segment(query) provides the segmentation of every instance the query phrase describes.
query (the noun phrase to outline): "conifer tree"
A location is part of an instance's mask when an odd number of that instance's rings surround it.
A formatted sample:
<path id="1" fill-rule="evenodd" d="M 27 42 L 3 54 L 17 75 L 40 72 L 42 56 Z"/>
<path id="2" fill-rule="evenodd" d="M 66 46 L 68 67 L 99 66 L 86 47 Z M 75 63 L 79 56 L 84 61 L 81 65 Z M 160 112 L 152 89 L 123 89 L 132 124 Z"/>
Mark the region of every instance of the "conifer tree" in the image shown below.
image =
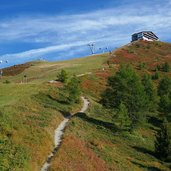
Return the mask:
<path id="1" fill-rule="evenodd" d="M 108 79 L 108 83 L 109 87 L 104 93 L 102 97 L 102 103 L 106 106 L 112 108 L 119 108 L 120 103 L 124 103 L 124 104 L 128 110 L 129 115 L 131 119 L 133 124 L 138 124 L 141 120 L 143 116 L 144 112 L 148 110 L 147 107 L 148 99 L 144 90 L 144 86 L 143 86 L 140 78 L 136 73 L 133 68 L 129 65 L 127 66 L 123 65 L 117 73 L 113 76 Z"/>
<path id="2" fill-rule="evenodd" d="M 166 119 L 165 118 L 160 127 L 160 130 L 157 132 L 156 137 L 155 146 L 155 150 L 156 156 L 160 159 L 164 161 L 168 158 L 170 151 L 169 152 L 170 143 L 168 129 L 168 124 Z"/>
<path id="3" fill-rule="evenodd" d="M 122 128 L 123 128 L 130 125 L 131 121 L 130 123 L 130 119 L 128 114 L 128 110 L 125 105 L 121 102 L 121 104 L 119 106 L 117 114 L 117 117 L 119 121 L 121 129 Z"/>
<path id="4" fill-rule="evenodd" d="M 158 91 L 159 96 L 170 94 L 171 90 L 171 78 L 167 77 L 164 77 L 160 82 L 159 84 Z"/>
<path id="5" fill-rule="evenodd" d="M 159 110 L 164 113 L 167 114 L 171 113 L 171 79 L 168 77 L 163 78 L 161 81 L 160 81 L 158 89 L 158 93 L 160 97 Z"/>
<path id="6" fill-rule="evenodd" d="M 157 91 L 153 84 L 152 79 L 151 81 L 151 76 L 146 74 L 143 76 L 142 82 L 144 86 L 144 89 L 148 98 L 148 103 L 147 105 L 150 111 L 154 111 L 157 110 L 158 102 L 159 102 L 157 94 Z"/>

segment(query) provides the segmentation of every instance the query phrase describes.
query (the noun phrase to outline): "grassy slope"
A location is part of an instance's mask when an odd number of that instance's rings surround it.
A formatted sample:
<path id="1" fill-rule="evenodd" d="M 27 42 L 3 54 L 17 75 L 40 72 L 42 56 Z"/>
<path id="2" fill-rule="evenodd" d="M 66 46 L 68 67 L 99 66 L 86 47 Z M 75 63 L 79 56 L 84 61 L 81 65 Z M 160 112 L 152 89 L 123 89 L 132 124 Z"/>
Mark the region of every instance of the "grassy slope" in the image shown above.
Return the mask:
<path id="1" fill-rule="evenodd" d="M 94 56 L 80 59 L 76 59 L 69 61 L 56 62 L 52 63 L 42 62 L 38 62 L 32 63 L 32 66 L 19 75 L 6 77 L 1 78 L 0 83 L 0 170 L 12 170 L 35 171 L 39 170 L 47 156 L 52 148 L 53 144 L 53 131 L 63 118 L 62 114 L 58 111 L 77 111 L 80 105 L 72 106 L 66 105 L 62 105 L 53 99 L 57 93 L 57 89 L 58 85 L 50 85 L 45 82 L 52 79 L 56 79 L 57 72 L 62 68 L 64 68 L 72 74 L 82 74 L 86 72 L 91 71 L 100 67 L 105 62 L 108 55 L 101 55 L 99 56 Z M 25 73 L 28 77 L 28 84 L 20 84 L 21 79 Z M 4 84 L 3 82 L 8 79 L 11 83 L 9 84 Z"/>
<path id="2" fill-rule="evenodd" d="M 136 42 L 130 45 L 125 46 L 117 50 L 113 55 L 113 56 L 110 61 L 111 64 L 130 63 L 132 64 L 138 69 L 139 64 L 144 63 L 145 63 L 146 68 L 148 71 L 152 71 L 158 64 L 162 64 L 167 61 L 167 62 L 171 64 L 171 44 L 162 42 L 152 42 L 138 41 L 140 42 Z"/>
<path id="3" fill-rule="evenodd" d="M 8 79 L 12 83 L 8 84 L 0 83 L 0 131 L 0 167 L 7 168 L 3 170 L 34 170 L 39 170 L 42 164 L 52 147 L 53 137 L 53 131 L 56 126 L 62 119 L 62 115 L 58 110 L 66 111 L 71 109 L 71 106 L 66 106 L 62 105 L 50 98 L 55 96 L 57 87 L 50 85 L 45 82 L 56 78 L 57 72 L 63 67 L 72 74 L 82 74 L 86 72 L 92 72 L 92 75 L 82 76 L 84 93 L 91 99 L 91 106 L 89 110 L 86 114 L 77 114 L 70 123 L 65 135 L 64 142 L 61 147 L 54 160 L 51 170 L 65 170 L 70 171 L 81 170 L 85 171 L 100 170 L 160 170 L 158 169 L 167 170 L 166 166 L 158 161 L 153 155 L 154 147 L 153 141 L 155 131 L 157 127 L 150 123 L 138 130 L 132 135 L 125 133 L 118 129 L 116 121 L 110 115 L 115 112 L 104 109 L 98 102 L 100 94 L 106 87 L 106 80 L 109 75 L 117 70 L 119 63 L 133 63 L 136 69 L 140 62 L 146 62 L 148 67 L 142 70 L 137 70 L 140 74 L 147 72 L 152 74 L 151 65 L 158 63 L 162 63 L 166 60 L 170 63 L 170 44 L 160 43 L 158 44 L 141 42 L 140 46 L 134 45 L 124 47 L 113 53 L 109 63 L 104 63 L 109 56 L 106 54 L 68 61 L 56 62 L 51 63 L 43 62 L 33 62 L 31 67 L 18 75 L 11 77 L 5 77 L 1 79 L 1 83 Z M 26 73 L 28 77 L 28 84 L 18 84 Z M 161 72 L 161 75 L 166 75 L 166 73 Z M 79 106 L 74 107 L 75 111 Z M 146 58 L 143 54 L 147 54 Z M 101 70 L 105 67 L 105 71 Z"/>
<path id="4" fill-rule="evenodd" d="M 19 82 L 19 83 L 23 80 L 23 76 L 26 75 L 27 75 L 29 83 L 35 83 L 37 84 L 54 79 L 56 79 L 57 73 L 58 72 L 63 68 L 72 74 L 82 74 L 86 72 L 89 72 L 95 69 L 100 68 L 102 67 L 102 63 L 106 61 L 106 59 L 108 56 L 108 54 L 105 54 L 101 55 L 96 55 L 89 57 L 74 59 L 66 61 L 56 62 L 34 62 L 30 64 L 33 65 L 20 74 L 14 77 L 5 77 L 4 76 L 3 81 L 8 80 L 14 82 Z"/>
<path id="5" fill-rule="evenodd" d="M 34 95 L 41 91 L 49 91 L 47 86 L 42 89 L 42 90 L 34 85 L 16 85 L 10 84 L 5 87 L 1 83 L 0 88 L 4 90 L 1 94 L 1 100 L 0 113 L 0 130 L 1 128 L 0 139 L 1 142 L 0 147 L 1 151 L 0 158 L 0 164 L 1 170 L 38 170 L 39 166 L 43 161 L 42 154 L 47 154 L 49 151 L 49 147 L 52 147 L 52 143 L 47 139 L 51 140 L 54 136 L 49 134 L 49 130 L 53 130 L 60 121 L 62 119 L 62 115 L 57 111 L 51 108 L 47 108 L 42 102 L 40 97 Z M 47 98 L 45 95 L 43 98 Z"/>
<path id="6" fill-rule="evenodd" d="M 165 163 L 160 162 L 154 155 L 154 142 L 156 130 L 158 130 L 157 124 L 157 114 L 149 114 L 148 118 L 148 122 L 141 127 L 132 134 L 124 132 L 117 127 L 117 121 L 111 115 L 115 115 L 115 111 L 110 111 L 105 109 L 98 103 L 100 94 L 104 89 L 106 85 L 106 81 L 108 76 L 116 71 L 120 63 L 129 63 L 133 64 L 138 73 L 141 75 L 144 73 L 154 74 L 153 70 L 157 64 L 161 64 L 166 61 L 171 64 L 171 44 L 159 42 L 138 42 L 128 46 L 126 46 L 113 53 L 108 63 L 110 68 L 106 67 L 105 71 L 97 70 L 91 75 L 82 77 L 83 82 L 82 85 L 85 93 L 91 100 L 91 105 L 89 110 L 84 114 L 79 114 L 75 115 L 67 128 L 63 143 L 56 156 L 51 167 L 51 171 L 59 170 L 66 171 L 71 171 L 80 170 L 87 171 L 102 170 L 133 171 L 152 170 L 157 171 L 161 170 L 165 171 L 170 170 Z M 146 63 L 146 67 L 140 70 L 138 66 L 142 62 Z M 165 75 L 170 75 L 170 73 L 159 72 L 162 78 Z"/>

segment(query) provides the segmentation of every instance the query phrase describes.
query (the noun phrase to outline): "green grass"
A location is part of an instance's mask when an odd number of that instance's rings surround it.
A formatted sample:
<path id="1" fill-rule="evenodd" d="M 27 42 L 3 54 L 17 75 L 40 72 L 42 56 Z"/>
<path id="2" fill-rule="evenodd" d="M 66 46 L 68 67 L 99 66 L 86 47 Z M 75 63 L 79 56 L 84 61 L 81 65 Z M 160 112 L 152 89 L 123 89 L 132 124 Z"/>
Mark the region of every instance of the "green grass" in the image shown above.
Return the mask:
<path id="1" fill-rule="evenodd" d="M 101 55 L 67 61 L 57 62 L 33 62 L 31 67 L 27 69 L 22 73 L 15 76 L 2 77 L 0 81 L 0 170 L 5 171 L 36 171 L 40 169 L 46 158 L 53 147 L 53 134 L 54 130 L 59 124 L 65 115 L 69 112 L 75 112 L 79 110 L 81 104 L 72 105 L 63 104 L 58 101 L 58 87 L 45 82 L 57 78 L 57 73 L 63 68 L 67 70 L 70 74 L 82 74 L 93 71 L 94 69 L 101 68 L 103 63 L 107 60 L 108 55 L 104 55 Z M 28 83 L 21 83 L 24 75 L 27 75 Z M 6 81 L 7 79 L 9 83 L 7 85 Z"/>
<path id="2" fill-rule="evenodd" d="M 72 118 L 64 136 L 64 142 L 53 160 L 51 170 L 54 171 L 60 169 L 65 171 L 70 170 L 75 170 L 78 168 L 83 168 L 83 170 L 89 170 L 90 166 L 94 166 L 94 170 L 98 170 L 97 164 L 105 163 L 106 169 L 101 170 L 134 171 L 169 171 L 170 163 L 166 163 L 161 161 L 156 158 L 154 145 L 156 132 L 159 128 L 156 124 L 159 117 L 158 113 L 148 113 L 148 119 L 146 123 L 142 123 L 133 133 L 123 130 L 119 128 L 115 110 L 109 110 L 104 108 L 99 102 L 101 93 L 104 91 L 106 83 L 105 72 L 109 71 L 114 73 L 117 70 L 108 69 L 107 71 L 101 72 L 99 77 L 97 73 L 100 71 L 93 72 L 93 74 L 82 77 L 83 82 L 82 84 L 85 95 L 90 99 L 91 103 L 89 110 L 84 114 L 79 113 Z M 131 47 L 135 54 L 138 55 L 140 50 L 144 53 L 134 58 L 136 65 L 143 61 L 138 61 L 139 59 L 148 58 L 149 65 L 156 57 L 150 58 L 150 55 L 160 56 L 164 61 L 169 59 L 163 57 L 171 52 L 166 47 L 170 46 L 161 43 L 162 51 L 165 49 L 168 51 L 163 52 L 164 56 L 160 53 L 153 43 L 149 46 L 145 45 L 141 47 Z M 128 59 L 125 55 L 122 59 L 128 63 L 132 63 L 132 58 Z M 70 164 L 74 159 L 81 164 Z M 92 154 L 99 158 L 96 160 L 92 160 Z M 136 71 L 142 76 L 141 72 L 138 68 Z M 154 52 L 150 52 L 151 48 L 155 50 Z M 88 157 L 90 162 L 86 162 Z M 97 163 L 96 167 L 93 163 Z M 148 57 L 145 56 L 147 52 Z M 73 143 L 74 139 L 76 143 Z"/>
<path id="3" fill-rule="evenodd" d="M 143 125 L 132 134 L 119 129 L 117 125 L 117 121 L 115 117 L 115 111 L 106 110 L 99 104 L 97 102 L 91 101 L 91 106 L 89 110 L 84 114 L 77 114 L 72 120 L 67 130 L 64 138 L 66 139 L 69 137 L 75 137 L 85 143 L 84 148 L 87 148 L 94 153 L 101 159 L 106 163 L 108 170 L 129 171 L 158 170 L 169 171 L 169 169 L 156 158 L 154 154 L 154 135 L 155 131 L 150 128 L 154 126 L 149 123 Z M 68 162 L 71 160 L 67 160 L 67 157 L 62 155 L 61 156 L 57 154 L 52 165 L 51 170 L 56 170 L 55 165 L 60 165 L 60 162 L 64 161 Z M 71 154 L 70 158 L 76 158 L 75 155 L 77 155 L 77 150 Z M 61 152 L 65 146 L 65 151 L 70 151 L 64 143 L 61 148 Z M 61 169 L 70 170 L 71 166 L 69 165 L 64 169 L 61 164 Z M 84 162 L 86 155 L 82 150 L 83 157 L 81 162 Z M 86 170 L 88 169 L 85 167 L 83 168 Z M 68 144 L 68 148 L 71 148 Z M 94 161 L 90 161 L 89 165 L 90 163 Z M 64 142 L 69 143 L 70 142 Z"/>
<path id="4" fill-rule="evenodd" d="M 105 68 L 105 71 L 101 71 L 109 57 L 108 53 L 102 55 L 96 55 L 89 57 L 58 62 L 35 62 L 31 63 L 32 66 L 16 76 L 3 77 L 0 81 L 0 170 L 5 171 L 9 170 L 22 171 L 36 171 L 40 169 L 44 161 L 53 147 L 53 134 L 54 130 L 64 117 L 69 111 L 76 112 L 80 107 L 80 103 L 73 106 L 61 103 L 57 95 L 59 90 L 57 85 L 49 85 L 47 81 L 56 79 L 59 71 L 63 68 L 70 73 L 70 76 L 74 74 L 84 74 L 87 72 L 92 72 L 92 74 L 81 77 L 82 81 L 83 93 L 92 101 L 89 110 L 84 114 L 76 114 L 71 120 L 64 137 L 64 142 L 61 147 L 55 158 L 51 168 L 53 170 L 101 170 L 124 171 L 161 170 L 165 171 L 168 170 L 165 164 L 156 159 L 154 155 L 154 134 L 158 128 L 151 123 L 144 124 L 132 134 L 119 128 L 117 120 L 115 117 L 116 111 L 106 109 L 99 104 L 100 95 L 106 87 L 106 73 L 115 72 L 118 66 L 111 68 Z M 153 54 L 153 59 L 170 53 L 169 46 L 159 42 L 156 46 L 152 45 L 148 46 L 144 44 L 141 50 L 141 46 L 132 46 L 129 55 L 137 55 L 142 51 L 140 58 L 145 58 L 147 52 L 149 58 Z M 28 83 L 21 84 L 24 75 L 27 75 Z M 10 83 L 4 84 L 5 80 L 9 80 Z M 150 51 L 155 48 L 155 53 Z M 139 64 L 136 57 L 135 62 Z M 153 120 L 158 116 L 154 115 Z M 130 63 L 130 59 L 125 59 Z"/>
<path id="5" fill-rule="evenodd" d="M 10 84 L 6 85 L 2 84 L 1 87 L 2 93 L 1 91 L 0 120 L 0 170 L 4 171 L 7 170 L 21 170 L 26 171 L 35 170 L 39 170 L 45 160 L 45 156 L 47 156 L 53 147 L 53 133 L 54 129 L 58 126 L 64 116 L 69 112 L 75 111 L 80 109 L 80 104 L 76 104 L 72 106 L 68 104 L 62 104 L 57 101 L 58 88 L 51 86 L 47 84 L 38 86 L 35 84 Z"/>
<path id="6" fill-rule="evenodd" d="M 19 101 L 22 101 L 23 98 L 30 96 L 36 93 L 38 93 L 39 89 L 39 87 L 37 85 L 33 84 L 16 84 L 12 83 L 10 84 L 6 84 L 0 83 L 0 107 L 7 105 L 10 105 L 15 103 Z"/>
<path id="7" fill-rule="evenodd" d="M 57 78 L 57 73 L 62 69 L 64 69 L 70 73 L 70 75 L 75 74 L 83 74 L 86 72 L 90 72 L 99 68 L 102 68 L 102 64 L 108 60 L 109 56 L 108 54 L 103 54 L 101 55 L 96 55 L 88 57 L 75 59 L 70 60 L 66 61 L 56 62 L 33 62 L 31 67 L 30 67 L 20 74 L 14 77 L 10 76 L 11 77 L 5 77 L 1 80 L 3 81 L 8 80 L 12 82 L 16 82 L 20 83 L 23 79 L 23 76 L 26 75 L 29 83 L 35 83 L 37 84 L 42 83 L 47 81 L 52 80 Z"/>
<path id="8" fill-rule="evenodd" d="M 44 153 L 48 153 L 49 149 L 52 145 L 52 141 L 53 137 L 50 136 L 47 130 L 50 129 L 54 129 L 59 123 L 62 118 L 62 116 L 59 112 L 54 109 L 50 108 L 46 108 L 34 95 L 39 89 L 29 85 L 27 86 L 22 85 L 18 87 L 10 84 L 7 88 L 2 87 L 4 91 L 1 97 L 2 102 L 0 108 L 0 131 L 1 129 L 0 138 L 0 162 L 1 170 L 37 170 L 36 167 L 40 167 L 40 163 L 43 163 L 44 158 L 40 156 Z M 8 88 L 10 90 L 9 94 L 4 94 Z M 37 152 L 35 155 L 35 150 Z"/>

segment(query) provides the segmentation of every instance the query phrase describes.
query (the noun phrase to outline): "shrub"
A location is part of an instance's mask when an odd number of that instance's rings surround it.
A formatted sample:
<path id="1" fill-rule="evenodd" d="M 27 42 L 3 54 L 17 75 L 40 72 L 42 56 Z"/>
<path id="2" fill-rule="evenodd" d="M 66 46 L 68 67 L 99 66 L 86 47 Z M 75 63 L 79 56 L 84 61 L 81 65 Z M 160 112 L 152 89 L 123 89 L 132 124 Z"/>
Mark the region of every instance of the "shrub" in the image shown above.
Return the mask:
<path id="1" fill-rule="evenodd" d="M 147 44 L 146 49 L 150 49 L 151 47 L 152 46 L 148 45 Z"/>
<path id="2" fill-rule="evenodd" d="M 8 81 L 10 80 L 6 80 L 5 79 L 4 84 L 8 84 L 12 82 Z"/>
<path id="3" fill-rule="evenodd" d="M 156 67 L 155 71 L 160 71 L 161 70 L 161 66 L 158 64 Z"/>
<path id="4" fill-rule="evenodd" d="M 145 63 L 140 63 L 139 66 L 140 71 L 141 69 L 145 69 L 146 65 Z"/>
<path id="5" fill-rule="evenodd" d="M 134 50 L 130 49 L 128 49 L 128 53 L 133 54 L 134 52 Z"/>
<path id="6" fill-rule="evenodd" d="M 138 48 L 140 47 L 140 44 L 137 44 L 135 45 L 137 49 Z"/>
<path id="7" fill-rule="evenodd" d="M 58 77 L 58 80 L 64 83 L 66 83 L 68 79 L 68 73 L 64 70 L 62 69 L 60 73 L 59 73 L 57 77 Z"/>
<path id="8" fill-rule="evenodd" d="M 154 75 L 152 77 L 153 80 L 158 80 L 160 78 L 160 74 L 157 70 Z"/>
<path id="9" fill-rule="evenodd" d="M 169 72 L 170 70 L 170 66 L 168 62 L 165 62 L 162 67 L 162 70 L 165 72 Z"/>
<path id="10" fill-rule="evenodd" d="M 81 92 L 80 83 L 81 83 L 78 77 L 74 76 L 73 76 L 69 82 L 64 86 L 60 92 L 60 94 L 62 101 L 69 104 L 78 103 L 79 103 L 80 99 Z"/>

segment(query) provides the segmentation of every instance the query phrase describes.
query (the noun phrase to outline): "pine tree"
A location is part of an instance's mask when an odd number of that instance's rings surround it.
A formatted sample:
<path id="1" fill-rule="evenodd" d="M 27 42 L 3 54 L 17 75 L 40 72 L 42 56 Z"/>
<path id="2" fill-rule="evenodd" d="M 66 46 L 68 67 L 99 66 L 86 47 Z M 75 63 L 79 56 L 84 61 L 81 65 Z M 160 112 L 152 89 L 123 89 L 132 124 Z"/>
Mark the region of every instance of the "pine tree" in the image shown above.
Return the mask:
<path id="1" fill-rule="evenodd" d="M 122 128 L 123 128 L 130 125 L 131 121 L 130 123 L 130 119 L 128 113 L 128 109 L 126 107 L 122 102 L 119 106 L 117 114 L 117 117 L 119 121 L 121 129 Z"/>
<path id="2" fill-rule="evenodd" d="M 102 98 L 100 102 L 105 106 L 108 108 L 114 107 L 113 106 L 113 98 L 114 94 L 113 96 L 113 90 L 111 88 L 107 88 L 102 94 L 102 96 L 101 94 Z"/>
<path id="3" fill-rule="evenodd" d="M 147 105 L 150 111 L 155 111 L 157 108 L 159 100 L 158 99 L 157 94 L 157 90 L 155 88 L 151 79 L 151 76 L 146 74 L 143 76 L 142 83 L 144 85 L 144 89 L 148 98 L 148 103 Z"/>
<path id="4" fill-rule="evenodd" d="M 163 78 L 161 81 L 160 81 L 158 89 L 158 93 L 160 97 L 159 110 L 164 113 L 168 115 L 170 112 L 171 114 L 171 79 L 168 77 Z"/>
<path id="5" fill-rule="evenodd" d="M 113 76 L 109 78 L 108 83 L 109 87 L 106 92 L 104 92 L 102 101 L 105 106 L 112 108 L 118 108 L 121 103 L 125 103 L 124 104 L 128 110 L 128 112 L 131 118 L 135 124 L 139 124 L 140 118 L 142 119 L 144 112 L 148 110 L 147 107 L 148 99 L 144 90 L 144 86 L 143 86 L 140 78 L 136 73 L 132 67 L 128 65 L 128 66 L 123 65 L 117 73 Z"/>
<path id="6" fill-rule="evenodd" d="M 171 112 L 171 97 L 168 95 L 163 95 L 162 97 L 161 95 L 159 106 L 159 108 L 160 106 L 159 111 L 165 113 L 166 115 L 166 116 L 170 114 Z"/>
<path id="7" fill-rule="evenodd" d="M 168 157 L 170 152 L 169 151 L 170 144 L 168 130 L 168 124 L 166 119 L 165 118 L 162 124 L 161 123 L 160 129 L 156 135 L 155 148 L 155 152 L 157 157 L 162 160 L 165 161 Z"/>
<path id="8" fill-rule="evenodd" d="M 108 82 L 112 92 L 111 91 L 111 96 L 113 96 L 111 105 L 115 106 L 113 107 L 118 107 L 122 101 L 125 104 L 128 109 L 129 112 L 132 113 L 145 109 L 146 109 L 146 97 L 143 85 L 142 84 L 140 78 L 135 72 L 131 66 L 121 66 L 120 70 L 112 77 L 110 77 Z"/>
<path id="9" fill-rule="evenodd" d="M 158 91 L 159 96 L 166 95 L 170 93 L 171 93 L 171 78 L 167 77 L 164 77 L 160 82 L 159 84 Z"/>

